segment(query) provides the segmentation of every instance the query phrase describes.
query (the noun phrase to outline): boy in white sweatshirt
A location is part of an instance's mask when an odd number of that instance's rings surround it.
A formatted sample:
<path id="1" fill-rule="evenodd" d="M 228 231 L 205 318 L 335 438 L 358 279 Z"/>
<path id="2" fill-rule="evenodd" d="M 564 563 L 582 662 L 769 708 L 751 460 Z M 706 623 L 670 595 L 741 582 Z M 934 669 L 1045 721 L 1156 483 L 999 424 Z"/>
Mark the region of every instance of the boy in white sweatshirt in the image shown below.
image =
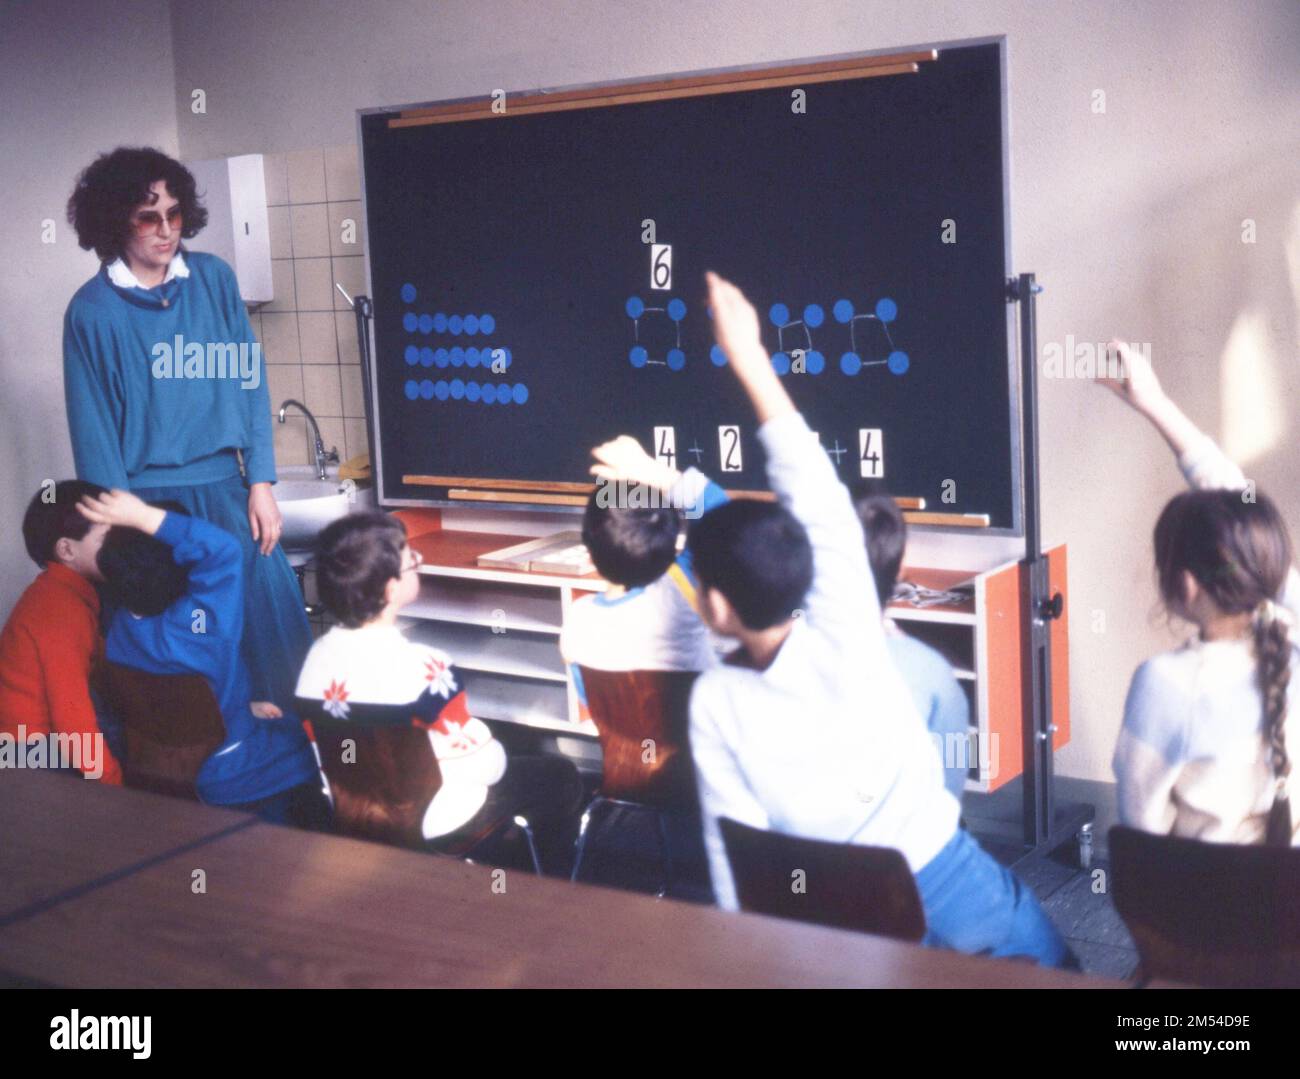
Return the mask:
<path id="1" fill-rule="evenodd" d="M 738 904 L 717 818 L 810 838 L 895 848 L 902 852 L 915 875 L 928 923 L 926 943 L 973 953 L 1031 957 L 1046 965 L 1074 965 L 1073 957 L 1029 889 L 958 827 L 959 803 L 944 787 L 941 763 L 888 651 L 861 525 L 832 464 L 783 389 L 761 342 L 758 316 L 736 287 L 710 273 L 710 301 L 718 341 L 755 409 L 777 505 L 741 499 L 707 513 L 691 531 L 690 546 L 700 587 L 700 611 L 712 629 L 743 644 L 730 663 L 700 675 L 692 694 L 690 728 L 713 885 L 720 906 L 735 910 Z"/>

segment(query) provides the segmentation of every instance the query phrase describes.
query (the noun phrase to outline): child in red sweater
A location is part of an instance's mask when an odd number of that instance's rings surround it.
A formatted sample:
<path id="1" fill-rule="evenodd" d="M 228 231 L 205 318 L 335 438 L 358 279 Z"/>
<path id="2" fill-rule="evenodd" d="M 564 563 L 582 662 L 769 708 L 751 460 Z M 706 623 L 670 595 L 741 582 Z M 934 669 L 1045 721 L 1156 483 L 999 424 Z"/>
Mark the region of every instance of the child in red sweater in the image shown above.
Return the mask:
<path id="1" fill-rule="evenodd" d="M 55 746 L 75 754 L 71 762 L 87 777 L 120 786 L 123 774 L 103 736 L 90 693 L 90 673 L 103 656 L 103 642 L 99 629 L 100 600 L 93 583 L 102 579 L 95 559 L 109 526 L 91 523 L 75 509 L 81 497 L 105 493 L 97 484 L 72 480 L 43 486 L 29 504 L 21 528 L 28 553 L 43 571 L 21 595 L 0 635 L 0 749 L 16 759 L 17 742 L 43 738 L 49 739 L 44 761 L 52 767 L 63 761 Z"/>

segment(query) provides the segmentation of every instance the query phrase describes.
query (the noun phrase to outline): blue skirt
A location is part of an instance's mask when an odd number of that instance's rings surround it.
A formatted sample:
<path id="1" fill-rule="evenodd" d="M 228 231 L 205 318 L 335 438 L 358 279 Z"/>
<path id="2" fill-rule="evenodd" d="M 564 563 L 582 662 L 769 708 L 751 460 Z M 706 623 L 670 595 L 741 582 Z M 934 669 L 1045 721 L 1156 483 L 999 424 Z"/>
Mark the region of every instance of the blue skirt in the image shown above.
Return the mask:
<path id="1" fill-rule="evenodd" d="M 198 485 L 133 488 L 134 494 L 151 503 L 170 499 L 185 507 L 193 516 L 209 521 L 236 536 L 244 552 L 244 623 L 241 652 L 251 679 L 253 699 L 274 701 L 287 714 L 291 713 L 298 676 L 312 642 L 311 634 L 304 607 L 304 599 L 295 574 L 280 546 L 264 557 L 252 537 L 247 510 L 248 491 L 238 474 L 222 480 Z"/>

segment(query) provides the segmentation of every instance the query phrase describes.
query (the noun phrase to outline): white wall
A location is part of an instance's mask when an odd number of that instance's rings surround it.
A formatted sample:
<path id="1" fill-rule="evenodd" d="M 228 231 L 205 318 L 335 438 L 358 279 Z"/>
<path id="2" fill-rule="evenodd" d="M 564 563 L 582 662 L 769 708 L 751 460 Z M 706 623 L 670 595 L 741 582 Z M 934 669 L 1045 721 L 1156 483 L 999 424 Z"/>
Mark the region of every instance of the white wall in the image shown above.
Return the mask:
<path id="1" fill-rule="evenodd" d="M 99 270 L 96 255 L 81 250 L 64 212 L 77 175 L 100 153 L 122 145 L 152 145 L 172 154 L 177 150 L 170 12 L 165 0 L 113 4 L 44 0 L 40 3 L 0 5 L 0 189 L 4 194 L 4 212 L 0 214 L 0 537 L 0 618 L 4 618 L 36 570 L 21 545 L 20 526 L 24 508 L 43 480 L 72 478 L 74 470 L 66 422 L 62 377 L 62 320 L 67 303 L 77 288 Z M 54 221 L 54 243 L 43 243 L 46 220 Z"/>
<path id="2" fill-rule="evenodd" d="M 172 0 L 179 149 L 188 157 L 317 149 L 354 141 L 356 108 L 719 67 L 1006 34 L 1010 54 L 1013 270 L 1034 270 L 1047 288 L 1040 307 L 1040 342 L 1103 341 L 1114 333 L 1149 342 L 1166 382 L 1207 429 L 1227 440 L 1259 484 L 1281 495 L 1294 534 L 1300 538 L 1300 508 L 1293 477 L 1300 468 L 1295 401 L 1300 400 L 1300 181 L 1296 167 L 1300 104 L 1300 7 L 1293 0 L 1066 2 L 864 0 L 624 3 L 562 2 L 345 3 Z M 1063 774 L 1106 779 L 1125 688 L 1137 660 L 1172 643 L 1164 623 L 1154 617 L 1149 528 L 1179 481 L 1160 444 L 1097 388 L 1064 379 L 1041 385 L 1045 539 L 1070 543 L 1074 740 L 1058 760 Z M 24 62 L 43 90 L 45 129 L 59 132 L 51 150 L 28 130 L 18 172 L 55 157 L 59 199 L 89 145 L 156 138 L 166 147 L 166 120 L 145 105 L 169 97 L 165 77 L 153 82 L 146 102 L 98 118 L 97 91 L 138 99 L 120 85 L 119 66 L 85 35 L 68 33 L 48 63 Z M 47 342 L 40 354 L 57 371 L 58 317 L 82 270 L 73 271 L 65 248 L 56 268 L 33 275 L 21 341 Z M 41 382 L 44 413 L 15 437 L 29 458 L 67 461 L 56 375 Z M 2 377 L 7 387 L 28 376 L 5 328 Z M 192 115 L 186 105 L 194 87 L 207 91 L 207 114 Z M 1242 219 L 1257 222 L 1258 242 L 1241 243 Z M 21 177 L 32 201 L 39 202 L 40 183 Z M 1092 111 L 1097 89 L 1106 91 L 1106 113 Z M 50 447 L 30 442 L 38 428 Z"/>

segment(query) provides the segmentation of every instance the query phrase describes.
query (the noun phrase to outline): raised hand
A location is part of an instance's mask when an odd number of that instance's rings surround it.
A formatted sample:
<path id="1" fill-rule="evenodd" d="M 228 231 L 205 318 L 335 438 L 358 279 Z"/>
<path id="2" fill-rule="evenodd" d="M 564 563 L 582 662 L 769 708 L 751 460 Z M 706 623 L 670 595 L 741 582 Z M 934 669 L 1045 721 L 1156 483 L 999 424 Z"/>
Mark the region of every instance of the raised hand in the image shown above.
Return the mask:
<path id="1" fill-rule="evenodd" d="M 1113 378 L 1110 373 L 1111 363 L 1104 364 L 1096 380 L 1138 411 L 1148 414 L 1165 400 L 1165 394 L 1150 362 L 1144 354 L 1121 341 L 1113 339 L 1107 345 L 1109 351 L 1118 355 L 1120 368 Z"/>
<path id="2" fill-rule="evenodd" d="M 591 474 L 606 481 L 635 483 L 655 488 L 665 492 L 671 489 L 680 477 L 680 472 L 648 454 L 637 440 L 631 436 L 623 435 L 593 448 L 592 453 L 597 462 L 590 467 Z"/>
<path id="3" fill-rule="evenodd" d="M 78 511 L 93 523 L 135 528 L 152 535 L 160 527 L 166 512 L 148 504 L 129 491 L 115 489 L 96 496 L 86 495 L 77 504 Z"/>

